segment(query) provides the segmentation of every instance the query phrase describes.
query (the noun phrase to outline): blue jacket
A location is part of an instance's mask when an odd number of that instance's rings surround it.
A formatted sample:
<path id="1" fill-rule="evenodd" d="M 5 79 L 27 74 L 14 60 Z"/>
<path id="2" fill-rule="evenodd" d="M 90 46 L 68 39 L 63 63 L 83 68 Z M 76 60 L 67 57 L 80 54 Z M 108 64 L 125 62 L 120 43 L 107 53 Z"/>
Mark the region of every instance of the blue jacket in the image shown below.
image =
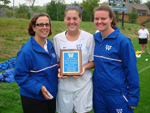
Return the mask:
<path id="1" fill-rule="evenodd" d="M 136 58 L 134 49 L 130 39 L 122 34 L 117 27 L 116 29 L 115 27 L 115 31 L 113 32 L 102 41 L 102 37 L 100 32 L 94 34 L 95 42 L 94 58 L 95 68 L 93 75 L 93 78 L 94 90 L 102 94 L 113 95 L 127 95 L 128 97 L 128 105 L 131 106 L 137 106 L 139 99 L 140 92 L 139 79 L 138 71 L 136 65 Z"/>
<path id="2" fill-rule="evenodd" d="M 57 69 L 57 58 L 54 50 L 53 45 L 51 41 L 47 39 L 47 47 L 49 52 L 46 52 L 35 40 L 32 36 L 31 36 L 30 40 L 25 44 L 17 54 L 17 58 L 15 68 L 15 79 L 17 83 L 20 87 L 20 94 L 27 97 L 34 98 L 40 100 L 46 100 L 40 90 L 41 90 L 42 86 L 45 86 L 46 88 L 53 96 L 55 99 L 57 92 L 58 88 Z M 51 67 L 52 65 L 52 69 Z"/>

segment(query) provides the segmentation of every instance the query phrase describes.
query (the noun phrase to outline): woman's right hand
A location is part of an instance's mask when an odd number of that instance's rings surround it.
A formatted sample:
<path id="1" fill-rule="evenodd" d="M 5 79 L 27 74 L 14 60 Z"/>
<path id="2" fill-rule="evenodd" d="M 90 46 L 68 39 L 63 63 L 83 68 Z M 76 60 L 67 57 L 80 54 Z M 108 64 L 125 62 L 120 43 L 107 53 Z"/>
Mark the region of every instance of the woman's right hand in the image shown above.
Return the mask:
<path id="1" fill-rule="evenodd" d="M 136 33 L 138 36 L 139 34 L 138 35 L 139 29 L 139 27 L 138 30 Z"/>
<path id="2" fill-rule="evenodd" d="M 62 78 L 63 79 L 67 78 L 67 76 L 61 75 L 60 71 L 61 72 L 59 67 L 58 72 L 58 78 Z"/>

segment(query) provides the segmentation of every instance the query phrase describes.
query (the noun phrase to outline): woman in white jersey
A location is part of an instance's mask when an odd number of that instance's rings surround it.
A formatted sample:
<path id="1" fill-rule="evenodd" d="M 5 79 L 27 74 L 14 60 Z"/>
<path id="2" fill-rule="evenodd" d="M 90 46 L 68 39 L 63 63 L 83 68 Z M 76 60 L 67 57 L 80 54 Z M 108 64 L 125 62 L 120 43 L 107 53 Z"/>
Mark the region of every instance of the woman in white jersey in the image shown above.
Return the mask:
<path id="1" fill-rule="evenodd" d="M 148 42 L 150 40 L 149 33 L 147 29 L 145 29 L 145 25 L 142 25 L 142 29 L 139 30 L 139 28 L 137 33 L 139 36 L 139 44 L 141 44 L 141 49 L 143 54 L 144 47 L 144 45 L 146 49 L 148 54 L 150 54 L 147 44 L 147 36 L 148 38 Z"/>
<path id="2" fill-rule="evenodd" d="M 56 108 L 58 113 L 73 113 L 74 109 L 77 113 L 85 113 L 89 112 L 92 108 L 93 104 L 92 102 L 93 94 L 93 87 L 91 77 L 92 79 L 92 74 L 90 70 L 90 69 L 94 67 L 93 57 L 94 45 L 94 40 L 93 35 L 80 29 L 79 28 L 79 23 L 80 23 L 82 19 L 81 14 L 81 7 L 71 5 L 66 8 L 64 13 L 65 17 L 64 18 L 64 22 L 66 23 L 67 31 L 65 31 L 56 35 L 53 40 L 54 42 L 54 46 L 58 60 L 58 64 L 59 63 L 60 57 L 60 49 L 82 49 L 82 71 L 80 75 L 81 76 L 64 76 L 60 75 L 60 72 L 58 75 L 59 79 L 58 88 L 58 92 L 56 101 Z"/>

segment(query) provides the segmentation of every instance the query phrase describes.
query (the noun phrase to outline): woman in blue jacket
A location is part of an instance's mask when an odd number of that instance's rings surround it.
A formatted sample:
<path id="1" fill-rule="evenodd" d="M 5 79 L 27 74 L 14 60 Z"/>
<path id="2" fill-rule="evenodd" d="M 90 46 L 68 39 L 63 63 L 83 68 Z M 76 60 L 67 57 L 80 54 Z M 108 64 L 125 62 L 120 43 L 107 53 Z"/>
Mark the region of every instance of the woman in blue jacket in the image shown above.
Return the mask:
<path id="1" fill-rule="evenodd" d="M 53 46 L 52 42 L 48 39 L 47 40 L 47 36 L 49 36 L 52 34 L 51 27 L 50 18 L 48 14 L 44 13 L 40 13 L 33 16 L 29 24 L 28 31 L 29 35 L 31 35 L 30 40 L 24 45 L 22 47 L 18 53 L 17 54 L 17 58 L 15 68 L 15 79 L 20 88 L 21 99 L 24 113 L 55 113 L 56 103 L 56 97 L 58 85 L 57 74 L 57 60 L 55 52 Z"/>
<path id="2" fill-rule="evenodd" d="M 102 6 L 97 7 L 94 12 L 94 22 L 95 26 L 100 32 L 94 33 L 95 43 L 94 58 L 95 68 L 93 76 L 94 92 L 93 98 L 94 110 L 95 113 L 133 113 L 133 109 L 138 105 L 140 92 L 139 79 L 138 71 L 136 65 L 136 58 L 134 49 L 130 39 L 122 34 L 118 28 L 116 28 L 115 16 L 112 10 L 109 6 L 102 5 Z"/>

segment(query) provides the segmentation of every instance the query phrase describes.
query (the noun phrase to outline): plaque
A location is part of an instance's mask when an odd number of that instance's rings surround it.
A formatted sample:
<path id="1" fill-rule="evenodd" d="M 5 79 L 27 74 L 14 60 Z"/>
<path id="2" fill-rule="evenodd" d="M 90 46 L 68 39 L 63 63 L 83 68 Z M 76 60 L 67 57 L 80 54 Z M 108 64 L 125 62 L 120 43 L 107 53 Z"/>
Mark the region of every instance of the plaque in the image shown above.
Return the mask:
<path id="1" fill-rule="evenodd" d="M 61 49 L 60 52 L 60 65 L 61 75 L 65 75 L 70 76 L 70 75 L 72 76 L 76 75 L 80 75 L 80 74 L 82 70 L 82 50 L 80 49 Z"/>

